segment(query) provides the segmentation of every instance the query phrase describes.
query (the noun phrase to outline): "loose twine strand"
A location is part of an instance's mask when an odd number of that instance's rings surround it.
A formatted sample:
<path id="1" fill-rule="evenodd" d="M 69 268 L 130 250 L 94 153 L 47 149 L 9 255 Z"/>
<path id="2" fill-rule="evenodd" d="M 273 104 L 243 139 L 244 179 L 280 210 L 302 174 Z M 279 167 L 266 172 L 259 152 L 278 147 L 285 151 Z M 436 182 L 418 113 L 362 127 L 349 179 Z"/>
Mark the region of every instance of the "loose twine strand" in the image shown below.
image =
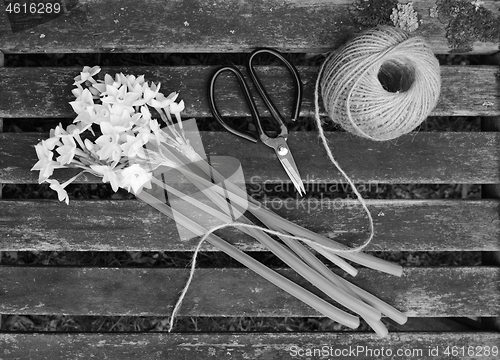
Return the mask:
<path id="1" fill-rule="evenodd" d="M 325 246 L 307 238 L 286 234 L 255 225 L 238 222 L 223 224 L 210 228 L 199 241 L 192 258 L 189 276 L 171 314 L 168 331 L 172 331 L 176 315 L 181 306 L 195 273 L 198 254 L 202 245 L 212 233 L 226 227 L 243 227 L 257 229 L 269 234 L 297 240 L 306 243 L 313 243 L 332 252 L 341 253 L 359 252 L 369 245 L 375 235 L 373 218 L 363 198 L 350 178 L 334 158 L 323 130 L 319 112 L 319 93 L 321 89 L 324 106 L 330 118 L 341 125 L 347 132 L 376 141 L 391 140 L 415 129 L 429 114 L 435 106 L 439 97 L 440 87 L 440 74 L 439 63 L 423 39 L 416 37 L 410 37 L 408 33 L 392 27 L 380 27 L 368 31 L 355 38 L 337 53 L 330 54 L 322 64 L 315 84 L 314 101 L 314 117 L 319 136 L 329 159 L 348 182 L 368 217 L 370 234 L 363 244 L 354 248 L 339 249 Z M 384 89 L 378 78 L 378 74 L 385 61 L 390 67 L 385 71 L 390 75 L 398 72 L 403 76 L 414 76 L 410 88 L 402 92 L 390 92 Z"/>

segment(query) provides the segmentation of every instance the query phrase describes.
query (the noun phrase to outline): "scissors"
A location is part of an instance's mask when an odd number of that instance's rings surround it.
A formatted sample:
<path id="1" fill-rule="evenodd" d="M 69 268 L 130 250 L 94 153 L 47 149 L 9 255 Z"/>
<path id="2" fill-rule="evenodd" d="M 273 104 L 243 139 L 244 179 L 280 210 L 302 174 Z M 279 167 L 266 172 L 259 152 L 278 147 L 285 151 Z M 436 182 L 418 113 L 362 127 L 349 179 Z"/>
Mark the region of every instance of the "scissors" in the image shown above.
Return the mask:
<path id="1" fill-rule="evenodd" d="M 253 61 L 256 56 L 263 53 L 272 54 L 277 58 L 287 67 L 293 78 L 296 90 L 295 97 L 295 103 L 291 120 L 296 121 L 299 115 L 302 98 L 302 84 L 298 72 L 294 66 L 290 63 L 277 51 L 270 49 L 264 48 L 255 50 L 250 56 L 247 62 L 247 70 L 255 87 L 269 110 L 274 121 L 279 127 L 279 134 L 274 137 L 269 136 L 264 129 L 255 103 L 249 89 L 248 85 L 244 79 L 242 73 L 235 66 L 226 66 L 221 68 L 215 72 L 211 79 L 209 87 L 209 105 L 212 113 L 215 118 L 226 130 L 235 135 L 255 143 L 260 139 L 263 143 L 274 150 L 284 169 L 300 195 L 305 194 L 305 188 L 289 148 L 287 144 L 288 130 L 283 118 L 271 100 L 257 75 L 253 66 Z M 251 115 L 258 132 L 258 137 L 249 133 L 243 133 L 228 125 L 223 119 L 219 112 L 215 103 L 215 83 L 218 76 L 222 73 L 227 71 L 233 73 L 236 77 L 242 90 L 246 101 L 250 109 Z"/>

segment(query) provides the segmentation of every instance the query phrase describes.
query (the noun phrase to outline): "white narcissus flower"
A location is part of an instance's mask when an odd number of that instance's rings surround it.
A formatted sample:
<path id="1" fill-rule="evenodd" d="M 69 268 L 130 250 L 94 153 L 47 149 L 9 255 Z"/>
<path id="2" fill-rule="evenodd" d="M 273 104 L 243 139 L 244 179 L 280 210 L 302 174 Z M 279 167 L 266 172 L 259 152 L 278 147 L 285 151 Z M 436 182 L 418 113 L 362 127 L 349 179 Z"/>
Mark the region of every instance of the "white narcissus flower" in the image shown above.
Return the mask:
<path id="1" fill-rule="evenodd" d="M 128 129 L 130 129 L 132 125 L 143 124 L 142 120 L 141 122 L 142 114 L 140 113 L 136 113 L 130 117 L 130 123 Z"/>
<path id="2" fill-rule="evenodd" d="M 78 114 L 85 111 L 88 106 L 92 106 L 94 105 L 93 96 L 91 92 L 87 89 L 83 89 L 81 96 L 74 101 L 73 101 L 69 103 L 72 107 L 74 111 Z"/>
<path id="3" fill-rule="evenodd" d="M 119 75 L 124 75 L 120 73 L 116 73 L 118 74 L 115 74 L 114 86 L 117 88 L 121 87 L 123 85 L 122 81 L 122 77 Z"/>
<path id="4" fill-rule="evenodd" d="M 79 114 L 77 116 L 73 121 L 75 123 L 80 123 L 85 127 L 90 127 L 95 121 L 96 117 L 93 116 L 87 111 L 83 112 L 82 112 Z"/>
<path id="5" fill-rule="evenodd" d="M 52 179 L 51 179 L 44 180 L 49 183 L 49 187 L 57 192 L 59 201 L 65 201 L 68 206 L 69 204 L 69 198 L 67 193 L 63 186 L 56 180 Z"/>
<path id="6" fill-rule="evenodd" d="M 134 82 L 130 84 L 134 89 L 139 85 L 142 88 L 145 82 L 145 76 L 143 75 L 139 75 L 141 76 L 136 77 Z"/>
<path id="7" fill-rule="evenodd" d="M 169 110 L 171 114 L 174 114 L 181 127 L 182 127 L 182 122 L 180 114 L 185 108 L 184 101 L 182 100 L 178 103 L 174 102 L 170 104 Z"/>
<path id="8" fill-rule="evenodd" d="M 74 124 L 70 124 L 62 134 L 62 131 L 60 137 L 70 136 L 71 137 L 78 142 L 79 145 L 84 149 L 84 145 L 82 140 L 80 136 L 80 134 L 89 129 L 92 124 L 79 122 L 80 123 Z M 61 130 L 62 129 L 62 125 L 60 125 Z M 91 129 L 89 130 L 93 133 Z"/>
<path id="9" fill-rule="evenodd" d="M 147 106 L 141 106 L 140 110 L 142 115 L 142 119 L 147 122 L 149 122 L 152 118 L 151 112 Z"/>
<path id="10" fill-rule="evenodd" d="M 39 160 L 31 169 L 31 171 L 35 170 L 39 170 L 39 183 L 41 183 L 47 179 L 53 174 L 53 169 L 64 168 L 64 166 L 59 165 L 57 162 L 53 161 L 53 152 L 48 149 L 46 145 L 47 143 L 45 140 L 35 146 L 36 153 Z"/>
<path id="11" fill-rule="evenodd" d="M 159 124 L 157 120 L 155 119 L 151 119 L 148 124 L 149 128 L 155 135 L 160 134 L 161 129 Z"/>
<path id="12" fill-rule="evenodd" d="M 178 92 L 173 92 L 171 93 L 166 97 L 171 100 L 172 100 L 172 102 L 176 101 L 177 98 L 179 94 Z"/>
<path id="13" fill-rule="evenodd" d="M 118 104 L 125 107 L 131 107 L 135 105 L 134 103 L 142 96 L 142 93 L 131 92 L 127 92 L 127 85 L 122 85 L 118 90 L 114 86 L 106 85 L 106 96 L 100 99 L 103 103 Z"/>
<path id="14" fill-rule="evenodd" d="M 160 83 L 157 85 L 152 82 L 150 87 L 147 83 L 144 84 L 143 89 L 143 94 L 144 92 L 143 98 L 145 103 L 149 102 L 149 101 L 157 96 L 161 87 Z"/>
<path id="15" fill-rule="evenodd" d="M 70 136 L 74 136 L 73 137 L 80 134 L 82 131 L 82 127 L 79 125 L 69 124 L 66 129 L 66 133 Z"/>
<path id="16" fill-rule="evenodd" d="M 120 186 L 130 192 L 131 188 L 136 195 L 143 187 L 150 189 L 152 188 L 151 184 L 152 174 L 137 164 L 134 164 L 126 168 L 121 171 L 121 176 L 122 178 Z"/>
<path id="17" fill-rule="evenodd" d="M 109 104 L 99 105 L 101 104 L 95 104 L 97 105 L 87 107 L 87 113 L 81 113 L 75 118 L 74 122 L 81 122 L 84 124 L 99 124 L 104 121 L 108 121 L 111 113 Z"/>
<path id="18" fill-rule="evenodd" d="M 182 112 L 185 108 L 184 101 L 182 100 L 178 103 L 172 102 L 174 103 L 170 104 L 170 109 L 169 109 L 172 114 L 176 114 Z"/>
<path id="19" fill-rule="evenodd" d="M 143 95 L 143 86 L 137 83 L 132 87 L 129 84 L 129 90 L 130 92 L 139 94 L 139 100 L 136 101 L 136 105 L 135 106 L 141 105 L 145 103 L 141 98 Z"/>
<path id="20" fill-rule="evenodd" d="M 120 146 L 123 152 L 123 155 L 127 156 L 131 158 L 138 156 L 140 157 L 144 157 L 144 151 L 143 146 L 149 141 L 150 133 L 143 132 L 136 135 L 137 136 L 127 135 L 125 136 L 125 140 Z"/>
<path id="21" fill-rule="evenodd" d="M 131 113 L 130 109 L 117 104 L 115 104 L 110 107 L 111 113 L 109 119 L 109 123 L 114 127 L 117 132 L 125 131 L 123 129 L 119 129 L 119 127 L 126 128 L 130 127 L 130 113 Z"/>
<path id="22" fill-rule="evenodd" d="M 115 83 L 113 77 L 112 78 L 109 74 L 105 74 L 105 76 L 104 81 L 100 80 L 98 83 L 91 85 L 95 88 L 102 94 L 104 95 L 106 91 L 106 86 L 108 85 L 113 86 Z M 116 83 L 117 87 L 116 85 L 117 89 L 121 85 Z"/>
<path id="23" fill-rule="evenodd" d="M 161 130 L 158 122 L 156 119 L 152 119 L 149 123 L 149 127 L 150 129 L 153 133 L 157 143 L 157 146 L 159 146 L 161 142 Z"/>
<path id="24" fill-rule="evenodd" d="M 73 137 L 69 136 L 64 136 L 61 138 L 64 145 L 60 146 L 56 149 L 57 152 L 60 156 L 55 160 L 61 165 L 70 164 L 74 157 L 77 148 L 74 140 Z"/>
<path id="25" fill-rule="evenodd" d="M 112 189 L 116 192 L 120 186 L 120 180 L 117 174 L 112 167 L 105 165 L 90 165 L 90 168 L 100 175 L 102 176 L 102 180 L 104 183 L 109 182 L 111 185 Z"/>
<path id="26" fill-rule="evenodd" d="M 99 66 L 90 67 L 88 66 L 84 66 L 83 71 L 78 76 L 74 78 L 75 82 L 74 85 L 79 85 L 87 81 L 88 81 L 93 84 L 97 82 L 93 79 L 93 75 L 94 76 L 102 70 Z"/>
<path id="27" fill-rule="evenodd" d="M 122 80 L 122 83 L 127 85 L 129 91 L 132 92 L 137 92 L 142 93 L 142 90 L 144 82 L 145 82 L 144 75 L 137 77 L 133 75 L 124 76 L 121 72 L 120 76 Z"/>
<path id="28" fill-rule="evenodd" d="M 72 94 L 74 95 L 76 99 L 82 96 L 83 90 L 84 90 L 82 86 L 80 84 L 76 84 L 77 88 L 76 88 L 72 90 Z"/>
<path id="29" fill-rule="evenodd" d="M 155 98 L 151 99 L 147 104 L 155 108 L 163 109 L 164 108 L 168 108 L 169 105 L 174 102 L 178 95 L 177 93 L 173 92 L 167 97 L 165 97 L 162 93 L 158 93 L 155 97 Z"/>
<path id="30" fill-rule="evenodd" d="M 50 134 L 51 137 L 61 138 L 61 137 L 69 134 L 67 132 L 63 127 L 61 123 L 58 125 L 53 129 L 51 129 Z"/>
<path id="31" fill-rule="evenodd" d="M 95 106 L 95 110 L 98 115 L 99 116 L 105 119 L 108 119 L 111 113 L 110 111 L 110 107 L 106 104 L 102 104 L 104 105 L 97 105 Z"/>
<path id="32" fill-rule="evenodd" d="M 118 143 L 119 138 L 119 134 L 115 132 L 115 130 L 109 123 L 103 122 L 100 125 L 101 131 L 103 135 L 96 139 L 95 144 L 99 145 L 101 149 L 96 152 L 100 160 L 111 160 L 115 162 L 119 162 L 121 155 L 121 149 Z"/>
<path id="33" fill-rule="evenodd" d="M 129 108 L 124 108 L 119 105 L 114 104 L 111 109 L 111 114 L 109 120 L 109 122 L 116 132 L 122 133 L 132 128 L 140 118 L 142 114 L 129 111 Z"/>
<path id="34" fill-rule="evenodd" d="M 60 146 L 61 144 L 59 137 L 56 137 L 52 135 L 51 136 L 50 138 L 43 141 L 42 143 L 45 148 L 49 150 L 53 150 L 55 146 Z"/>

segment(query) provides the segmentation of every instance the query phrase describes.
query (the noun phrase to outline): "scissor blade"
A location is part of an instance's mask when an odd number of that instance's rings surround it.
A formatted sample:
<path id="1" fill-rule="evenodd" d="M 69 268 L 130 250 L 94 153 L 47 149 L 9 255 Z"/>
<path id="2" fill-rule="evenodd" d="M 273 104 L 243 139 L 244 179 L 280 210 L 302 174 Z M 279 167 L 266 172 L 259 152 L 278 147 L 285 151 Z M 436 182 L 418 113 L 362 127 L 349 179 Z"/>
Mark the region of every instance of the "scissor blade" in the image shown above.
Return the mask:
<path id="1" fill-rule="evenodd" d="M 279 157 L 280 161 L 286 172 L 288 176 L 294 185 L 296 189 L 301 196 L 305 195 L 306 191 L 297 168 L 294 161 L 292 156 L 289 153 L 289 156 L 283 157 Z"/>
<path id="2" fill-rule="evenodd" d="M 268 138 L 263 142 L 268 146 L 274 149 L 276 155 L 280 161 L 288 176 L 301 196 L 306 193 L 306 192 L 296 165 L 292 155 L 284 137 L 280 136 L 274 138 Z"/>

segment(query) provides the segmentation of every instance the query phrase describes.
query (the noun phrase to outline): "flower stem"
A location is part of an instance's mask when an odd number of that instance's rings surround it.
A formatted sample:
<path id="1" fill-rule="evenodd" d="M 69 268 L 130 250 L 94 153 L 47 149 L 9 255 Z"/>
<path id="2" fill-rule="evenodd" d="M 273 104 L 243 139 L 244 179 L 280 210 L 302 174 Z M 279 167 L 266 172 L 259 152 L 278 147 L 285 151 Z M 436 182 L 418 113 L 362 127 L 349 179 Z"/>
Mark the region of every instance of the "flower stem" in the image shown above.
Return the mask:
<path id="1" fill-rule="evenodd" d="M 351 274 L 356 272 L 351 266 L 338 258 L 340 256 L 374 269 L 383 272 L 398 276 L 402 275 L 402 267 L 398 265 L 352 249 L 346 246 L 293 223 L 266 209 L 260 203 L 253 199 L 244 191 L 230 181 L 225 181 L 224 177 L 202 158 L 199 155 L 197 161 L 194 163 L 209 176 L 212 176 L 217 184 L 211 183 L 195 174 L 190 170 L 181 167 L 177 168 L 192 181 L 196 179 L 207 187 L 210 186 L 224 196 L 224 192 L 229 190 L 232 194 L 231 200 L 244 207 L 247 206 L 250 211 L 261 221 L 271 225 L 273 229 L 279 230 L 285 230 L 293 235 L 309 239 L 322 246 L 326 252 L 330 248 L 329 253 L 336 256 L 329 258 L 343 268 Z M 181 161 L 172 153 L 177 163 L 188 163 L 185 161 Z M 217 183 L 223 183 L 227 186 L 227 190 L 221 188 Z"/>
<path id="2" fill-rule="evenodd" d="M 351 328 L 355 328 L 359 326 L 359 319 L 355 316 L 349 314 L 337 308 L 291 281 L 283 276 L 268 268 L 238 249 L 213 234 L 209 234 L 206 239 L 212 244 L 247 267 L 274 284 L 331 319 Z M 146 192 L 143 191 L 137 194 L 137 197 L 171 218 L 183 226 L 199 236 L 203 236 L 207 230 L 200 225 L 181 214 L 176 213 L 175 218 L 171 208 Z"/>
<path id="3" fill-rule="evenodd" d="M 362 253 L 353 253 L 329 251 L 323 247 L 311 243 L 310 246 L 321 253 L 332 262 L 354 277 L 357 273 L 357 270 L 339 257 L 348 254 L 350 259 L 355 262 L 359 255 L 363 255 L 363 263 L 375 266 L 378 271 L 382 269 L 391 274 L 401 274 L 401 266 L 384 261 L 380 259 L 369 261 L 373 257 Z M 271 229 L 278 231 L 285 231 L 293 233 L 293 230 L 301 229 L 306 231 L 298 234 L 295 231 L 294 235 L 298 235 L 302 237 L 311 238 L 311 234 L 316 235 L 316 234 L 294 224 L 259 206 L 253 208 L 252 204 L 232 192 L 231 195 L 231 200 L 241 206 L 247 205 L 252 208 L 249 210 L 261 221 Z M 225 190 L 218 185 L 214 184 L 183 168 L 179 168 L 179 170 L 195 184 L 200 181 L 206 187 L 210 186 L 222 196 L 226 196 Z M 224 183 L 232 190 L 240 189 L 229 182 Z M 333 244 L 338 244 L 332 240 L 328 239 L 327 247 Z"/>
<path id="4" fill-rule="evenodd" d="M 390 318 L 396 322 L 401 325 L 405 324 L 407 321 L 407 316 L 401 312 L 390 305 L 371 294 L 355 285 L 349 282 L 338 275 L 333 274 L 338 277 L 339 281 L 346 283 L 346 285 L 350 287 L 352 291 L 356 293 L 361 299 L 375 308 L 379 310 L 386 316 Z"/>
<path id="5" fill-rule="evenodd" d="M 278 228 L 283 229 L 295 235 L 313 240 L 323 247 L 324 251 L 329 251 L 331 254 L 343 257 L 352 261 L 379 271 L 398 276 L 402 275 L 402 266 L 389 262 L 361 252 L 356 251 L 325 237 L 293 223 L 262 207 L 261 204 L 250 197 L 241 189 L 230 182 L 226 182 L 227 188 L 235 194 L 248 200 L 249 210 L 258 218 L 262 221 L 262 219 L 272 219 L 272 221 Z M 222 175 L 212 168 L 211 174 L 218 183 L 224 181 Z M 195 163 L 203 170 L 207 172 L 210 165 L 201 159 Z M 330 249 L 332 250 L 325 249 L 325 247 Z"/>
<path id="6" fill-rule="evenodd" d="M 330 282 L 319 273 L 305 263 L 288 249 L 274 240 L 267 234 L 261 230 L 256 228 L 248 228 L 242 227 L 240 230 L 258 240 L 278 257 L 287 264 L 294 270 L 327 295 L 342 305 L 359 314 L 365 318 L 369 318 L 375 320 L 379 320 L 381 316 L 381 312 L 375 309 L 359 300 L 356 295 L 349 294 L 337 286 Z M 210 214 L 210 210 L 215 211 L 214 215 L 218 216 L 223 221 L 228 224 L 233 220 L 228 216 L 224 217 L 216 214 L 222 214 L 192 198 L 189 195 L 182 198 Z M 227 202 L 221 203 L 222 198 L 210 187 L 206 187 L 202 190 L 209 198 L 220 206 L 222 210 L 227 211 Z M 310 260 L 315 257 L 311 254 L 307 255 L 305 248 L 299 247 L 295 247 L 305 256 Z M 240 220 L 242 223 L 251 224 L 247 217 L 241 216 Z M 175 196 L 184 195 L 180 192 L 175 190 Z M 166 184 L 164 188 L 170 188 Z"/>
<path id="7" fill-rule="evenodd" d="M 153 176 L 151 180 L 153 183 L 161 187 L 165 190 L 178 197 L 201 210 L 205 211 L 208 214 L 216 217 L 224 223 L 228 223 L 232 222 L 231 217 L 200 201 L 172 187 L 157 179 Z"/>
<path id="8" fill-rule="evenodd" d="M 309 267 L 289 250 L 258 229 L 249 228 L 247 229 L 254 238 L 256 238 L 277 256 L 299 274 L 331 298 L 347 308 L 364 317 L 376 320 L 380 320 L 382 314 L 377 310 L 348 294 L 343 290 L 335 286 L 320 274 Z"/>

